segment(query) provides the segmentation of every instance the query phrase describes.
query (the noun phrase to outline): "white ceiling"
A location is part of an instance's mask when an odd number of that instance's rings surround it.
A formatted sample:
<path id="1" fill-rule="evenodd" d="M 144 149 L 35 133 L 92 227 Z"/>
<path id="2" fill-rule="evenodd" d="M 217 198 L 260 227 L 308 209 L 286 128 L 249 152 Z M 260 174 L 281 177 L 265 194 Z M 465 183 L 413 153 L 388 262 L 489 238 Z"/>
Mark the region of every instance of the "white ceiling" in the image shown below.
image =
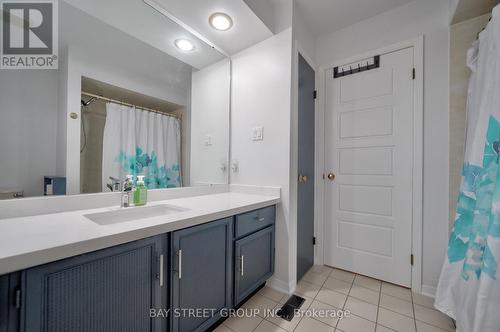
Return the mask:
<path id="1" fill-rule="evenodd" d="M 146 4 L 141 0 L 64 0 L 68 3 L 109 25 L 126 33 L 196 68 L 202 68 L 224 58 L 224 56 L 213 48 Z M 190 52 L 182 52 L 176 48 L 174 44 L 175 40 L 181 38 L 187 38 L 195 43 L 196 51 Z"/>
<path id="2" fill-rule="evenodd" d="M 196 68 L 200 69 L 222 59 L 224 55 L 186 29 L 140 0 L 64 0 L 69 4 L 106 23 Z M 156 4 L 160 6 L 195 31 L 228 54 L 234 54 L 273 35 L 267 27 L 242 0 L 155 0 Z M 232 16 L 234 23 L 233 29 L 223 32 L 214 30 L 209 26 L 208 19 L 211 14 L 219 11 L 225 12 Z M 182 52 L 174 46 L 174 41 L 180 38 L 185 38 L 194 42 L 196 50 L 192 52 Z"/>
<path id="3" fill-rule="evenodd" d="M 300 14 L 311 31 L 315 36 L 339 30 L 402 5 L 409 3 L 414 0 L 296 0 Z"/>
<path id="4" fill-rule="evenodd" d="M 170 12 L 176 17 L 202 35 L 229 54 L 234 54 L 246 48 L 272 36 L 272 32 L 268 28 L 247 5 L 243 0 L 154 0 L 159 4 Z M 216 12 L 222 12 L 226 13 L 232 17 L 234 24 L 230 30 L 226 31 L 218 31 L 212 28 L 208 23 L 209 16 Z"/>

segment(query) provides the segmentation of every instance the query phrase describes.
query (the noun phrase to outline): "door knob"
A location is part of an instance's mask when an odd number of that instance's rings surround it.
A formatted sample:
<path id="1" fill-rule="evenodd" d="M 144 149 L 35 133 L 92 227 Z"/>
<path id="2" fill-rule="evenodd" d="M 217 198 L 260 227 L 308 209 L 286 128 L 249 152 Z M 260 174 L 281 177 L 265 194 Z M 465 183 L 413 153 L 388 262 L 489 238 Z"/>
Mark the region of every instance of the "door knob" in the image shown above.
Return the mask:
<path id="1" fill-rule="evenodd" d="M 330 181 L 334 181 L 335 179 L 335 174 L 331 172 L 331 174 L 330 172 L 327 176 Z"/>
<path id="2" fill-rule="evenodd" d="M 300 183 L 301 182 L 303 183 L 307 182 L 307 176 L 303 175 L 299 175 L 298 179 Z"/>

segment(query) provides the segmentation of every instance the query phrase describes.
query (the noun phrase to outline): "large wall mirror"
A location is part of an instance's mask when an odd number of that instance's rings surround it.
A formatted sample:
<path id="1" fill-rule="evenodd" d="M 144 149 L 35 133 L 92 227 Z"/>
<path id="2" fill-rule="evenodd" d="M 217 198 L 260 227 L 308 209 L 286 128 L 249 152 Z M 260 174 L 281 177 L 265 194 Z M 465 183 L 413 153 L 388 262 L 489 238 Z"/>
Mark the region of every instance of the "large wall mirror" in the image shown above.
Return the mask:
<path id="1" fill-rule="evenodd" d="M 148 189 L 157 189 L 228 183 L 230 89 L 230 60 L 213 46 L 166 15 L 168 8 L 159 6 L 140 0 L 60 0 L 58 4 L 58 69 L 0 69 L 0 199 L 7 199 L 48 195 L 64 195 L 119 191 L 127 175 L 144 175 Z"/>

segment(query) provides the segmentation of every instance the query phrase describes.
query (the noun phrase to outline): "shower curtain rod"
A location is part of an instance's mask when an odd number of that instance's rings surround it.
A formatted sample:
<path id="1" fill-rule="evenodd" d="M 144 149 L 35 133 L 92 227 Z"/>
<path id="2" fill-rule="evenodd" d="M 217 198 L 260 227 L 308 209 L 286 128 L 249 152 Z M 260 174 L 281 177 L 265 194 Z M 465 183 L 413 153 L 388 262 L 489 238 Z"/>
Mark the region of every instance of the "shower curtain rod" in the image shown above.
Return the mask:
<path id="1" fill-rule="evenodd" d="M 122 105 L 136 108 L 155 113 L 160 114 L 167 116 L 176 118 L 182 121 L 182 117 L 177 115 L 172 114 L 144 107 L 128 103 L 113 99 L 94 94 L 82 91 L 81 94 L 87 96 L 95 98 Z"/>

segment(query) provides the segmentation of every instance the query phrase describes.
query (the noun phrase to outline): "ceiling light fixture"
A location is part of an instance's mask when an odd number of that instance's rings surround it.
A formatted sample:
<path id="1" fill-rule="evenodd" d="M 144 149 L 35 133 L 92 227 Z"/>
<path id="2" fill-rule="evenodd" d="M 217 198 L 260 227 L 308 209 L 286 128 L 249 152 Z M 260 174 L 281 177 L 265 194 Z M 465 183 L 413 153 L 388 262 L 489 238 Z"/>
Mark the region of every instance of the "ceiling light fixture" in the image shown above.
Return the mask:
<path id="1" fill-rule="evenodd" d="M 220 12 L 219 12 L 212 14 L 209 18 L 209 24 L 215 29 L 221 31 L 226 31 L 230 29 L 233 25 L 233 21 L 231 17 L 227 14 Z"/>
<path id="2" fill-rule="evenodd" d="M 175 40 L 175 46 L 182 51 L 187 52 L 193 51 L 195 49 L 194 44 L 190 41 L 186 39 L 179 39 Z"/>

